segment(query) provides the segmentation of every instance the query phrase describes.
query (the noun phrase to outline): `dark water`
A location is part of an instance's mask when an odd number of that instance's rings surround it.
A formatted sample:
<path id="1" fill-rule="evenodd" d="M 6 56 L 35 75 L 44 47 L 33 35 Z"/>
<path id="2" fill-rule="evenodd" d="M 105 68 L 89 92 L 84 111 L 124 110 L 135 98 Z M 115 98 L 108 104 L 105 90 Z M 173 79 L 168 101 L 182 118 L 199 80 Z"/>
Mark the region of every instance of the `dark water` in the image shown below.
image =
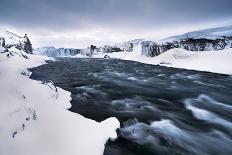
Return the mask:
<path id="1" fill-rule="evenodd" d="M 231 76 L 202 72 L 190 71 L 143 64 L 135 62 L 118 60 L 90 59 L 75 59 L 65 58 L 36 68 L 30 69 L 33 73 L 31 78 L 46 81 L 51 80 L 58 86 L 72 93 L 72 107 L 70 110 L 92 119 L 100 121 L 113 116 L 118 118 L 121 123 L 121 127 L 118 131 L 119 137 L 115 142 L 111 142 L 106 145 L 105 155 L 180 155 L 184 154 L 195 155 L 232 155 L 232 78 Z"/>

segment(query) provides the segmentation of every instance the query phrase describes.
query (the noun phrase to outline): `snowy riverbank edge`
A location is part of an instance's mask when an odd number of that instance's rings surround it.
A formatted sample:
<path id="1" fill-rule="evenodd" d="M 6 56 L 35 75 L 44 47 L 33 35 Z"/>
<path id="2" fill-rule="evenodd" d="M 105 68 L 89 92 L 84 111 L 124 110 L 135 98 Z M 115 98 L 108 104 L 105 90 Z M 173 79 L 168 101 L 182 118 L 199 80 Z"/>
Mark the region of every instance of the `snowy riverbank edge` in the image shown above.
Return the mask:
<path id="1" fill-rule="evenodd" d="M 46 57 L 27 54 L 13 47 L 8 50 L 11 52 L 0 53 L 0 113 L 0 155 L 39 155 L 43 154 L 50 155 L 103 155 L 105 144 L 109 138 L 113 140 L 117 138 L 116 129 L 120 127 L 119 121 L 115 118 L 109 118 L 99 123 L 99 122 L 85 118 L 79 114 L 73 113 L 67 110 L 71 106 L 70 101 L 71 100 L 70 93 L 60 88 L 56 87 L 50 82 L 46 82 L 36 81 L 29 78 L 31 74 L 27 69 L 41 65 L 52 59 Z"/>
<path id="2" fill-rule="evenodd" d="M 232 75 L 232 60 L 231 62 L 232 56 L 232 48 L 216 51 L 204 51 L 200 52 L 192 51 L 188 51 L 180 48 L 172 49 L 166 52 L 165 52 L 158 56 L 154 57 L 149 57 L 142 55 L 141 54 L 142 48 L 141 50 L 141 45 L 139 45 L 135 47 L 135 49 L 131 52 L 118 52 L 102 54 L 97 55 L 93 55 L 92 58 L 104 58 L 105 55 L 107 55 L 111 58 L 134 61 L 147 64 L 157 65 L 176 68 L 177 68 L 200 71 L 205 71 L 215 73 L 223 74 Z M 79 54 L 75 56 L 73 57 L 75 58 L 87 58 L 87 56 L 84 56 Z"/>

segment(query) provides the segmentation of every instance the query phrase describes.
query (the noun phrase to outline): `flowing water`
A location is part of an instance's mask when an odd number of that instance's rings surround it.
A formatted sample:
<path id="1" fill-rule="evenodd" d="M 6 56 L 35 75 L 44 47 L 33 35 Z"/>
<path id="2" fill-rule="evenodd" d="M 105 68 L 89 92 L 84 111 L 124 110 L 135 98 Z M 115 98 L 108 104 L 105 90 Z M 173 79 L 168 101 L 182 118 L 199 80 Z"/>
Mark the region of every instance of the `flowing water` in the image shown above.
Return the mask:
<path id="1" fill-rule="evenodd" d="M 77 113 L 94 120 L 101 121 L 109 117 L 117 117 L 121 123 L 121 127 L 118 131 L 119 138 L 116 141 L 107 143 L 105 150 L 104 155 L 184 155 L 232 155 L 232 77 L 228 75 L 223 75 L 204 72 L 191 71 L 143 64 L 136 62 L 112 59 L 108 60 L 102 59 L 81 59 L 63 58 L 51 63 L 31 69 L 33 73 L 31 77 L 33 79 L 45 81 L 53 80 L 54 84 L 72 93 L 72 107 L 70 111 Z"/>

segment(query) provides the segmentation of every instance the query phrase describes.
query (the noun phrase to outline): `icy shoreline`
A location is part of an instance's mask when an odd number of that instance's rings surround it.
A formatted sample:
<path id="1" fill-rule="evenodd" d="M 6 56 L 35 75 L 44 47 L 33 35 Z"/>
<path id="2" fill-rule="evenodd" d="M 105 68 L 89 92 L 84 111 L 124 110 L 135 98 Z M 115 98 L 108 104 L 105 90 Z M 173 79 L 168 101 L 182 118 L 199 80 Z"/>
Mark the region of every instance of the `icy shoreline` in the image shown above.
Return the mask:
<path id="1" fill-rule="evenodd" d="M 172 49 L 159 55 L 160 56 L 153 57 L 149 57 L 142 55 L 141 54 L 142 48 L 141 50 L 141 45 L 139 45 L 131 52 L 118 52 L 101 54 L 97 55 L 94 55 L 90 58 L 104 58 L 105 55 L 107 55 L 111 58 L 121 59 L 126 60 L 135 61 L 147 64 L 158 65 L 169 67 L 187 69 L 189 70 L 204 71 L 215 73 L 232 75 L 232 60 L 231 62 L 232 54 L 232 48 L 227 49 L 218 51 L 204 51 L 200 52 L 192 51 L 188 51 L 180 48 Z M 78 55 L 74 56 L 74 58 L 89 58 L 89 57 L 78 54 Z"/>
<path id="2" fill-rule="evenodd" d="M 110 118 L 99 123 L 93 120 L 87 119 L 80 115 L 66 110 L 71 107 L 70 100 L 71 100 L 70 93 L 60 88 L 56 87 L 50 82 L 46 82 L 36 81 L 29 78 L 31 74 L 27 69 L 47 63 L 45 61 L 53 59 L 41 56 L 30 55 L 23 52 L 12 47 L 9 51 L 12 51 L 11 54 L 7 53 L 0 53 L 0 96 L 1 100 L 0 109 L 0 154 L 3 155 L 31 155 L 29 154 L 38 155 L 44 154 L 49 155 L 57 154 L 55 155 L 102 155 L 104 151 L 104 147 L 109 138 L 113 140 L 117 138 L 116 129 L 120 127 L 119 121 L 115 118 Z"/>

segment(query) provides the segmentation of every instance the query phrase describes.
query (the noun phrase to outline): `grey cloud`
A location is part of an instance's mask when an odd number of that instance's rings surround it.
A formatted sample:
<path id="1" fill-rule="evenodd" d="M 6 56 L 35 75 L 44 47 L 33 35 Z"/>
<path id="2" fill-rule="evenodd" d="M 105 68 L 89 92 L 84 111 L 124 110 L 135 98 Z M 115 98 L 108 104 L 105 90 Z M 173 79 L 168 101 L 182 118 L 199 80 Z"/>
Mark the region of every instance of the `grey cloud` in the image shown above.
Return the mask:
<path id="1" fill-rule="evenodd" d="M 187 23 L 192 23 L 205 22 L 213 20 L 220 20 L 232 18 L 232 0 L 1 0 L 0 11 L 0 23 L 23 27 L 37 27 L 57 29 L 79 28 L 83 28 L 92 24 L 99 26 L 118 27 L 118 26 L 127 28 L 131 27 L 142 28 L 158 28 L 159 26 L 184 24 Z"/>

